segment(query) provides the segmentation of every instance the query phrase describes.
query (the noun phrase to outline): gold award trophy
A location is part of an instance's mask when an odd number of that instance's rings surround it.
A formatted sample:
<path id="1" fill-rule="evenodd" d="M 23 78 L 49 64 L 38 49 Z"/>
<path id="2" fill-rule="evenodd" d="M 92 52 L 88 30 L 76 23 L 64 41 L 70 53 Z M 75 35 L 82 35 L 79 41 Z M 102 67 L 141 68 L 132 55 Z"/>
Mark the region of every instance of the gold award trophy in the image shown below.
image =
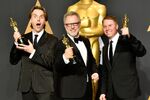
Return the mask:
<path id="1" fill-rule="evenodd" d="M 123 27 L 128 27 L 129 18 L 128 18 L 127 14 L 125 14 L 123 20 Z"/>
<path id="2" fill-rule="evenodd" d="M 68 39 L 64 34 L 62 41 L 63 43 L 66 47 L 67 48 L 71 47 L 69 44 L 69 40 Z M 76 62 L 74 58 L 72 58 L 73 62 L 73 64 L 76 64 Z"/>
<path id="3" fill-rule="evenodd" d="M 97 91 L 98 87 L 98 81 L 96 82 L 94 82 L 93 78 L 92 80 L 92 100 L 95 100 L 96 98 Z"/>
<path id="4" fill-rule="evenodd" d="M 10 26 L 13 27 L 14 31 L 17 32 L 18 32 L 17 22 L 14 20 L 12 19 L 14 18 L 10 18 Z M 23 44 L 23 42 L 22 38 L 19 38 L 18 42 L 22 44 Z"/>

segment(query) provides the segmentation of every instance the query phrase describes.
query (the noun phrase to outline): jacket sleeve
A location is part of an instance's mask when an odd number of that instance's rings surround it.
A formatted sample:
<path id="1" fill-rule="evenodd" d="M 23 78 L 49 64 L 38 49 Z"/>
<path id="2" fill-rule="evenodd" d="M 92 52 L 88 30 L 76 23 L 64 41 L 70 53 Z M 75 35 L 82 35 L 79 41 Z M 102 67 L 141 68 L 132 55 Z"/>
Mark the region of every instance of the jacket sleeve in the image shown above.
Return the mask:
<path id="1" fill-rule="evenodd" d="M 20 60 L 22 56 L 22 51 L 17 49 L 16 50 L 16 45 L 14 44 L 11 49 L 10 53 L 9 60 L 12 65 L 16 65 Z"/>
<path id="2" fill-rule="evenodd" d="M 142 41 L 137 40 L 136 37 L 134 37 L 131 33 L 129 40 L 129 44 L 131 45 L 131 49 L 133 52 L 133 54 L 134 52 L 137 57 L 141 57 L 145 55 L 146 54 L 146 50 L 144 46 L 141 42 Z"/>

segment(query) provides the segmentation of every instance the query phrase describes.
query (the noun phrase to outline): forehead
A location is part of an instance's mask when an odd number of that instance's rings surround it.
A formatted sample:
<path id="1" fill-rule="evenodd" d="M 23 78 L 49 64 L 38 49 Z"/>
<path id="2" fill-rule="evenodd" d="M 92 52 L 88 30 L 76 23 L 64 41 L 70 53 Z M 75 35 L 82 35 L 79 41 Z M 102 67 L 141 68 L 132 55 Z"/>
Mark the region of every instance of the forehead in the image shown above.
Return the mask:
<path id="1" fill-rule="evenodd" d="M 68 17 L 67 15 L 65 22 L 70 22 L 70 23 L 79 21 L 79 18 L 75 15 L 69 15 Z"/>
<path id="2" fill-rule="evenodd" d="M 105 19 L 103 22 L 104 25 L 111 24 L 117 24 L 114 20 L 110 19 Z"/>
<path id="3" fill-rule="evenodd" d="M 43 15 L 44 13 L 42 10 L 38 9 L 34 9 L 32 13 L 32 14 L 37 15 Z"/>

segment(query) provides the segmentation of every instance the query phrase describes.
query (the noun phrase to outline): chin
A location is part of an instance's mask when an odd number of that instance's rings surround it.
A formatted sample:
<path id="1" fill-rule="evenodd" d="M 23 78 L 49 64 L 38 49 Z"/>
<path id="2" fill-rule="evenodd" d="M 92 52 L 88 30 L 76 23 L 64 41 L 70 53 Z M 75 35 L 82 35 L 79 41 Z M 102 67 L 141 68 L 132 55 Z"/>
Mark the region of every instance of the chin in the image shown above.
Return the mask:
<path id="1" fill-rule="evenodd" d="M 38 32 L 42 31 L 42 29 L 37 29 L 34 31 Z"/>

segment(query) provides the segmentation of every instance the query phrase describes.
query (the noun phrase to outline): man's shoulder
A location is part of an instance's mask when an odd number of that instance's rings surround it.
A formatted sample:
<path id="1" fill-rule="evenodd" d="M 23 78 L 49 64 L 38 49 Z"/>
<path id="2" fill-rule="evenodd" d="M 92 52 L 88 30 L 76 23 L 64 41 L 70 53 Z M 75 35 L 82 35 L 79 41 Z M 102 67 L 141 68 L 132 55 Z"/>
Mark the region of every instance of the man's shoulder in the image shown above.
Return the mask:
<path id="1" fill-rule="evenodd" d="M 21 35 L 26 36 L 33 34 L 31 33 L 33 32 L 28 32 L 30 33 L 25 33 Z"/>
<path id="2" fill-rule="evenodd" d="M 53 34 L 49 33 L 45 31 L 45 35 L 49 38 L 58 40 L 58 38 Z"/>
<path id="3" fill-rule="evenodd" d="M 32 32 L 28 32 L 30 33 L 26 33 L 22 34 L 22 37 L 27 38 L 32 38 Z"/>

